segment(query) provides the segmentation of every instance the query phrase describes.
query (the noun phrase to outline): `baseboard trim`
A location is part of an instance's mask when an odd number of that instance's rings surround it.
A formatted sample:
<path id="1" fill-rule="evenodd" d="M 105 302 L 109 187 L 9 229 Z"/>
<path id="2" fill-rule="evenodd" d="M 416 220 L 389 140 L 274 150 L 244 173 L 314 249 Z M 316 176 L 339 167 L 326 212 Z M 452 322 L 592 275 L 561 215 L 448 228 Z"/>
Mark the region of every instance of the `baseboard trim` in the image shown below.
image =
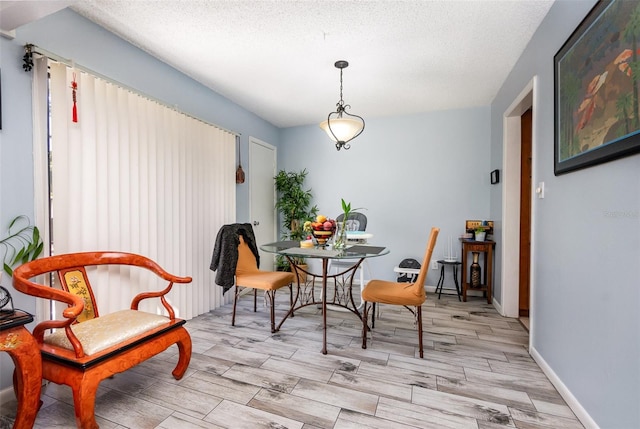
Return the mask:
<path id="1" fill-rule="evenodd" d="M 554 386 L 570 408 L 586 429 L 600 429 L 596 422 L 591 417 L 557 375 L 537 351 L 534 347 L 530 347 L 530 354 Z"/>
<path id="2" fill-rule="evenodd" d="M 492 302 L 493 305 L 496 310 L 501 316 L 505 317 L 505 314 L 502 306 L 500 302 L 493 297 Z"/>
<path id="3" fill-rule="evenodd" d="M 5 388 L 1 390 L 0 391 L 0 403 L 4 404 L 5 403 L 16 400 L 16 397 L 14 393 L 13 386 L 13 385 L 10 386 Z"/>

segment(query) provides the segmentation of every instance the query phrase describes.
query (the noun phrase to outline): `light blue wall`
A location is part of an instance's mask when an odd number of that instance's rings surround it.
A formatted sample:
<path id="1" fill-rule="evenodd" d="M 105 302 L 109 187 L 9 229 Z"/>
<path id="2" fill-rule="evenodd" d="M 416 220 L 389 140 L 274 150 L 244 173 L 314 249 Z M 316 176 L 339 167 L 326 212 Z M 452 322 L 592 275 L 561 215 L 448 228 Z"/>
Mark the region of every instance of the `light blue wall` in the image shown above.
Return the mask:
<path id="1" fill-rule="evenodd" d="M 556 177 L 553 172 L 554 156 L 553 57 L 594 4 L 593 0 L 583 1 L 556 1 L 491 106 L 491 165 L 500 166 L 502 162 L 502 115 L 534 76 L 538 76 L 539 109 L 534 113 L 537 117 L 533 180 L 546 182 L 545 199 L 534 199 L 533 274 L 533 346 L 599 426 L 608 429 L 640 428 L 640 279 L 640 154 Z M 492 195 L 492 212 L 499 213 L 502 204 L 499 186 Z"/>
<path id="2" fill-rule="evenodd" d="M 383 118 L 366 118 L 365 132 L 353 141 L 351 150 L 337 152 L 330 138 L 316 125 L 283 130 L 278 163 L 280 168 L 297 171 L 306 168 L 308 174 L 306 183 L 311 189 L 321 213 L 334 218 L 341 212 L 341 197 L 352 203 L 353 207 L 364 207 L 369 220 L 367 231 L 374 234 L 373 243 L 383 244 L 391 249 L 391 254 L 368 261 L 374 277 L 392 280 L 397 277 L 392 268 L 405 258 L 422 260 L 430 228 L 436 226 L 442 228 L 434 254 L 435 259 L 443 259 L 449 237 L 454 238 L 454 246 L 458 252 L 458 238 L 463 231 L 465 219 L 486 219 L 489 213 L 490 109 L 484 108 L 444 111 L 407 116 Z M 439 271 L 429 269 L 427 284 L 435 286 L 438 280 Z"/>
<path id="3" fill-rule="evenodd" d="M 73 12 L 67 9 L 20 28 L 13 42 L 0 37 L 0 64 L 2 72 L 2 129 L 0 133 L 0 229 L 4 231 L 11 219 L 20 214 L 27 214 L 33 219 L 34 208 L 31 101 L 31 73 L 25 73 L 22 69 L 23 46 L 27 43 L 32 43 L 63 58 L 73 59 L 76 63 L 177 108 L 194 116 L 241 134 L 243 166 L 247 172 L 247 183 L 237 186 L 237 221 L 248 221 L 249 211 L 248 181 L 250 172 L 248 160 L 248 137 L 253 136 L 278 147 L 280 130 L 262 119 L 243 109 L 221 96 Z M 0 389 L 11 385 L 12 362 L 3 352 L 0 356 Z M 14 292 L 14 305 L 35 314 L 35 299 Z M 10 279 L 5 276 L 1 284 L 13 291 Z M 211 237 L 212 246 L 216 237 Z"/>

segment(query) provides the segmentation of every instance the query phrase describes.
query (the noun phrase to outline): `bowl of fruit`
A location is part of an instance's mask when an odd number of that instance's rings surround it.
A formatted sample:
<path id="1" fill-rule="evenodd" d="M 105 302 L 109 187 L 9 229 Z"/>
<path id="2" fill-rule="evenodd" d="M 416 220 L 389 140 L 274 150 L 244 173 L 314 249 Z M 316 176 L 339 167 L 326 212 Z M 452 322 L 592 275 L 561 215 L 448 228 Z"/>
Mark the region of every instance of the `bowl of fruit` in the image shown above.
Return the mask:
<path id="1" fill-rule="evenodd" d="M 336 222 L 334 219 L 330 219 L 323 215 L 318 215 L 315 220 L 316 221 L 311 221 L 308 225 L 310 228 L 313 236 L 317 242 L 320 247 L 325 247 L 329 239 L 332 237 L 336 230 Z"/>

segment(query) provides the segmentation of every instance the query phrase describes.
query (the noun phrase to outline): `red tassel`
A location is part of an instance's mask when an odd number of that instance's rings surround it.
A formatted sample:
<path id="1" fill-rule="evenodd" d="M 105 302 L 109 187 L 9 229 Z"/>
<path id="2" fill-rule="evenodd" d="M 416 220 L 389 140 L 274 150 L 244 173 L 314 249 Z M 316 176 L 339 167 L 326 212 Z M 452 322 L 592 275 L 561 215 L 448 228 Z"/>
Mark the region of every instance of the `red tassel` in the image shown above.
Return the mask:
<path id="1" fill-rule="evenodd" d="M 73 106 L 72 113 L 72 121 L 76 123 L 78 122 L 77 108 L 76 104 L 77 100 L 76 93 L 78 86 L 76 80 L 76 75 L 77 74 L 73 73 L 73 79 L 71 83 L 72 93 Z"/>

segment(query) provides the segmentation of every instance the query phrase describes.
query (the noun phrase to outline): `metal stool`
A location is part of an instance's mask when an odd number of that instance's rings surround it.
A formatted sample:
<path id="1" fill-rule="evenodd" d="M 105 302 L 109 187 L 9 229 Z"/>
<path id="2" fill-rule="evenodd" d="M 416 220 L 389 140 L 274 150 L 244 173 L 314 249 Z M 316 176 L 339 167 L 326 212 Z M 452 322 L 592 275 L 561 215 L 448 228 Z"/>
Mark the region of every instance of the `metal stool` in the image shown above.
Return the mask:
<path id="1" fill-rule="evenodd" d="M 461 292 L 458 280 L 458 267 L 462 262 L 456 261 L 438 260 L 437 263 L 441 265 L 440 277 L 435 291 L 438 295 L 438 299 L 440 299 L 444 283 L 445 273 L 445 266 L 451 266 L 453 271 L 453 276 L 455 287 L 459 301 L 461 301 Z"/>

